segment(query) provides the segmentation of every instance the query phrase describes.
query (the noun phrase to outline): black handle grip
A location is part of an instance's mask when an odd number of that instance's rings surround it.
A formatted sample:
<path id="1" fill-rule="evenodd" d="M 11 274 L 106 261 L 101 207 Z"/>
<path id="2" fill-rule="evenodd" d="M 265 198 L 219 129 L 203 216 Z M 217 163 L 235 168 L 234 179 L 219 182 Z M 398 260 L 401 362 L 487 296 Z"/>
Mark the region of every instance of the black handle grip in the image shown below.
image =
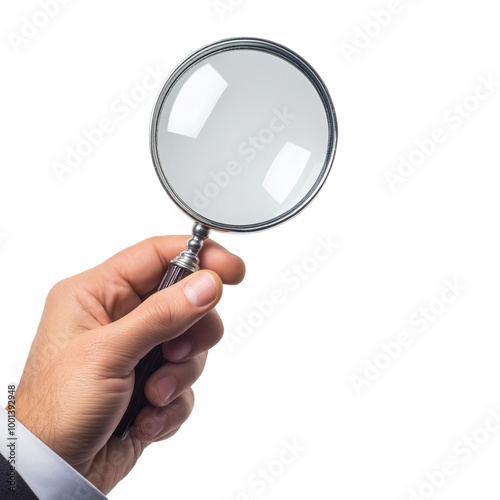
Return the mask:
<path id="1" fill-rule="evenodd" d="M 161 344 L 152 350 L 143 358 L 139 362 L 135 368 L 135 379 L 133 392 L 129 404 L 125 413 L 113 434 L 123 440 L 127 437 L 128 433 L 140 411 L 148 404 L 144 391 L 145 384 L 151 375 L 165 363 Z M 163 279 L 157 290 L 158 291 L 162 290 L 180 281 L 191 273 L 191 272 L 171 263 L 169 266 Z"/>

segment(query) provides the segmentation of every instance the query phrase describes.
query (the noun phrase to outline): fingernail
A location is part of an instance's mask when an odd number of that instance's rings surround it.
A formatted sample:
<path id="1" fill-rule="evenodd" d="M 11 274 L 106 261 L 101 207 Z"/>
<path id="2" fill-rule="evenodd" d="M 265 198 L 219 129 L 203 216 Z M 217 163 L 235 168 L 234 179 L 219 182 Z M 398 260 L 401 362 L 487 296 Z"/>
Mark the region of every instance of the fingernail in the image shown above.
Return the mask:
<path id="1" fill-rule="evenodd" d="M 216 287 L 214 279 L 209 273 L 204 272 L 197 275 L 188 282 L 184 288 L 184 292 L 189 301 L 196 307 L 202 307 L 207 305 L 214 301 L 216 297 Z"/>
<path id="2" fill-rule="evenodd" d="M 176 379 L 171 376 L 167 376 L 160 379 L 156 384 L 156 390 L 158 398 L 162 405 L 168 404 L 167 403 L 175 391 L 177 387 Z"/>
<path id="3" fill-rule="evenodd" d="M 167 351 L 167 356 L 170 361 L 177 362 L 182 360 L 190 354 L 192 350 L 192 341 L 189 337 L 181 336 L 181 337 L 172 341 L 168 344 Z"/>

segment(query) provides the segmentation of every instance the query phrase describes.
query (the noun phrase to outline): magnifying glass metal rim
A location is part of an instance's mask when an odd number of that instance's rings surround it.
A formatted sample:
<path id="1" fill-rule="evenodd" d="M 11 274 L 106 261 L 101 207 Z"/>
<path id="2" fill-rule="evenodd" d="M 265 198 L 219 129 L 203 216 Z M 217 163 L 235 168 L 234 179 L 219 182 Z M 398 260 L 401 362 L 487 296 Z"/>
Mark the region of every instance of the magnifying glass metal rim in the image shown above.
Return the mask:
<path id="1" fill-rule="evenodd" d="M 157 98 L 151 119 L 150 132 L 150 148 L 154 166 L 161 183 L 167 193 L 172 199 L 190 218 L 206 227 L 220 231 L 253 232 L 268 229 L 288 220 L 303 210 L 315 197 L 322 187 L 330 172 L 334 159 L 337 145 L 338 129 L 336 114 L 331 97 L 323 81 L 314 69 L 300 56 L 283 45 L 265 39 L 245 37 L 237 37 L 224 39 L 210 44 L 194 52 L 178 65 L 170 75 L 163 86 Z M 328 149 L 325 162 L 316 182 L 302 200 L 286 212 L 272 219 L 253 224 L 239 225 L 221 223 L 207 218 L 195 211 L 182 200 L 168 180 L 161 166 L 158 150 L 158 127 L 162 109 L 165 101 L 173 88 L 181 77 L 196 64 L 213 55 L 230 50 L 242 50 L 245 49 L 266 52 L 279 57 L 297 67 L 310 81 L 316 89 L 323 103 L 328 122 L 329 132 Z"/>

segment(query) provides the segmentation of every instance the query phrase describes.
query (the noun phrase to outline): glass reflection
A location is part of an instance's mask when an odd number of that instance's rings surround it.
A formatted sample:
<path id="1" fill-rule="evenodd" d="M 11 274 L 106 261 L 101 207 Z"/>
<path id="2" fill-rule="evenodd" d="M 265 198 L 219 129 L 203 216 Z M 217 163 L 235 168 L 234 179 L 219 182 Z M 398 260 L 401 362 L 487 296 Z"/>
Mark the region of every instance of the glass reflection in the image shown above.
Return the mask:
<path id="1" fill-rule="evenodd" d="M 274 160 L 265 177 L 263 184 L 264 189 L 279 203 L 283 203 L 293 190 L 305 169 L 311 155 L 311 152 L 291 142 L 287 142 L 280 151 Z"/>
<path id="2" fill-rule="evenodd" d="M 173 105 L 168 124 L 168 131 L 194 139 L 198 137 L 220 99 L 228 86 L 228 84 L 217 71 L 213 68 L 211 64 L 207 63 L 194 72 L 190 77 L 183 85 Z"/>

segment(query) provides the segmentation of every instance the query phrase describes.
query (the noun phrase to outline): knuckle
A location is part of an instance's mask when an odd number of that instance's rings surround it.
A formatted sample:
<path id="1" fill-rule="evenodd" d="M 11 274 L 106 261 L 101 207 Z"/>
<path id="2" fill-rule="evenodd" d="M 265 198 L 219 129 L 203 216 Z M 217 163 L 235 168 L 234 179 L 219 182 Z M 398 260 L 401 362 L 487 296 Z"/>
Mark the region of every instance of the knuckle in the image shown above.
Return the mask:
<path id="1" fill-rule="evenodd" d="M 216 338 L 218 343 L 222 338 L 225 330 L 224 325 L 220 317 L 218 315 L 218 321 L 215 329 L 216 333 Z"/>
<path id="2" fill-rule="evenodd" d="M 49 299 L 54 298 L 58 298 L 62 295 L 67 293 L 70 287 L 69 278 L 60 281 L 53 285 L 49 292 L 48 297 Z"/>
<path id="3" fill-rule="evenodd" d="M 185 393 L 178 398 L 179 400 L 178 404 L 179 406 L 178 410 L 179 414 L 179 417 L 182 422 L 186 421 L 190 416 L 193 410 L 194 406 L 195 399 L 194 397 L 194 393 L 192 389 L 188 389 Z"/>
<path id="4" fill-rule="evenodd" d="M 206 364 L 206 362 L 208 355 L 208 351 L 205 351 L 205 352 L 197 356 L 192 360 L 193 366 L 193 371 L 195 379 L 195 380 L 199 378 L 203 372 Z"/>
<path id="5" fill-rule="evenodd" d="M 147 300 L 148 304 L 146 320 L 151 326 L 160 325 L 171 325 L 177 316 L 177 311 L 178 307 L 175 300 L 166 301 L 163 297 L 154 295 Z"/>
<path id="6" fill-rule="evenodd" d="M 210 338 L 213 343 L 218 343 L 222 339 L 224 332 L 224 325 L 221 318 L 216 309 L 212 309 L 209 313 L 207 317 L 207 328 Z"/>
<path id="7" fill-rule="evenodd" d="M 55 304 L 59 305 L 62 303 L 68 304 L 81 294 L 82 290 L 81 283 L 80 279 L 76 277 L 71 277 L 62 280 L 53 285 L 49 292 L 47 295 L 46 303 L 51 304 Z"/>

